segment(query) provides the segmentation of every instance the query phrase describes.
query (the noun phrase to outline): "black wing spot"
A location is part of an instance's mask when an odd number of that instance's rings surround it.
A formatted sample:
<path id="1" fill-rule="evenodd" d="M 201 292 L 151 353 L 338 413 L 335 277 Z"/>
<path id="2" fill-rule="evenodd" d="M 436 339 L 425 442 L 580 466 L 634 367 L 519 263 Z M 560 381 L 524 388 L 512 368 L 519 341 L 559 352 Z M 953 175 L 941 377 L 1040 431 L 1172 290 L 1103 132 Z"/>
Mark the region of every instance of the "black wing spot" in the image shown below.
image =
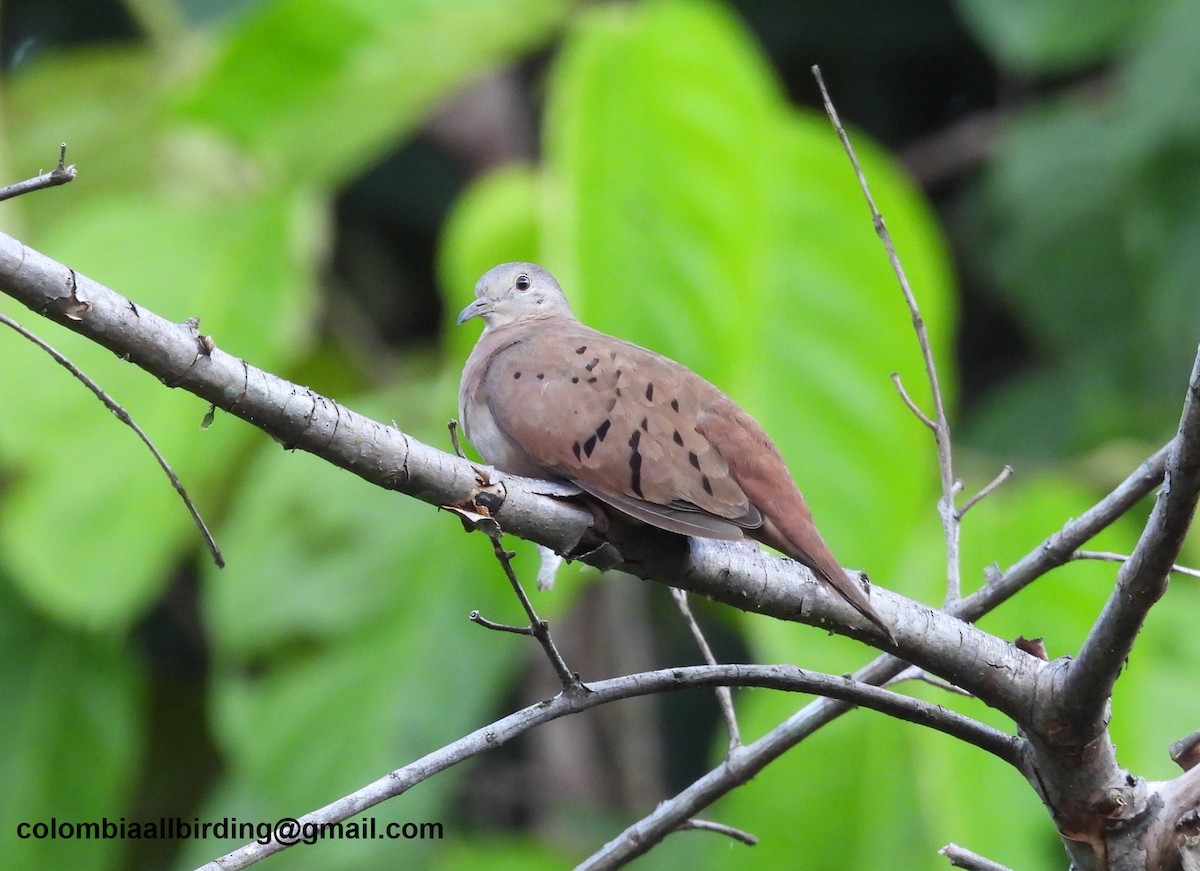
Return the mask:
<path id="1" fill-rule="evenodd" d="M 584 345 L 577 348 L 575 352 L 580 355 L 585 354 L 588 346 Z"/>
<path id="2" fill-rule="evenodd" d="M 670 404 L 672 408 L 675 412 L 679 412 L 679 404 L 677 399 L 672 399 Z"/>
<path id="3" fill-rule="evenodd" d="M 611 419 L 607 419 L 596 429 L 595 434 L 602 443 L 611 426 Z"/>
<path id="4" fill-rule="evenodd" d="M 713 493 L 711 483 L 707 475 L 702 475 L 702 484 L 704 491 L 710 495 L 714 494 Z"/>
<path id="5" fill-rule="evenodd" d="M 675 430 L 673 435 L 673 439 L 676 444 L 680 446 L 684 445 L 683 439 L 679 431 Z"/>
<path id="6" fill-rule="evenodd" d="M 578 384 L 580 380 L 578 376 L 573 376 L 571 379 L 571 383 L 574 384 Z"/>
<path id="7" fill-rule="evenodd" d="M 615 397 L 611 397 L 608 401 L 606 405 L 606 412 L 612 412 L 615 407 L 617 401 Z M 619 394 L 619 387 L 617 393 Z"/>
<path id="8" fill-rule="evenodd" d="M 572 446 L 572 450 L 577 460 L 581 460 L 581 447 L 578 441 L 575 441 Z"/>
<path id="9" fill-rule="evenodd" d="M 512 374 L 514 375 L 513 376 L 514 380 L 520 379 L 522 375 L 521 371 L 517 371 Z"/>
<path id="10" fill-rule="evenodd" d="M 645 395 L 647 401 L 653 401 L 654 387 L 653 383 L 648 383 L 646 388 Z"/>
<path id="11" fill-rule="evenodd" d="M 641 430 L 634 430 L 628 442 L 629 447 L 636 452 L 640 444 Z"/>
<path id="12" fill-rule="evenodd" d="M 592 384 L 597 383 L 598 379 L 598 378 L 594 376 L 587 379 L 587 383 Z"/>
<path id="13" fill-rule="evenodd" d="M 630 483 L 631 489 L 639 498 L 644 496 L 641 486 L 641 471 L 642 455 L 635 450 L 630 457 L 631 482 Z"/>
<path id="14" fill-rule="evenodd" d="M 544 380 L 546 374 L 542 373 L 538 373 L 536 377 L 539 380 Z"/>
<path id="15" fill-rule="evenodd" d="M 700 470 L 700 464 L 698 456 L 694 451 L 689 451 L 688 458 L 690 463 L 695 469 Z M 707 478 L 704 479 L 707 481 Z"/>
<path id="16" fill-rule="evenodd" d="M 585 369 L 590 372 L 598 365 L 600 361 L 600 357 L 593 357 L 591 361 L 587 365 L 586 363 Z"/>
<path id="17" fill-rule="evenodd" d="M 586 456 L 590 458 L 597 443 L 597 436 L 594 434 L 584 442 L 583 451 Z"/>

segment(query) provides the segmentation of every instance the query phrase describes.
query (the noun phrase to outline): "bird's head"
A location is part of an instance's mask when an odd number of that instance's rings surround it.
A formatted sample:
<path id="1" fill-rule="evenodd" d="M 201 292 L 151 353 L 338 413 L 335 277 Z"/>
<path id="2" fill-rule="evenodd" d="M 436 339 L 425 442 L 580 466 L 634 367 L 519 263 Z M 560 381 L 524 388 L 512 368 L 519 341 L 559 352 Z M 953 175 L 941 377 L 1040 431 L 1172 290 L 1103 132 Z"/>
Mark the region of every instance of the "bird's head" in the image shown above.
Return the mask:
<path id="1" fill-rule="evenodd" d="M 561 287 L 550 273 L 538 265 L 525 262 L 512 262 L 493 267 L 480 278 L 475 287 L 475 299 L 459 313 L 456 322 L 460 325 L 471 318 L 483 317 L 485 330 L 533 318 L 561 316 L 575 319 Z"/>

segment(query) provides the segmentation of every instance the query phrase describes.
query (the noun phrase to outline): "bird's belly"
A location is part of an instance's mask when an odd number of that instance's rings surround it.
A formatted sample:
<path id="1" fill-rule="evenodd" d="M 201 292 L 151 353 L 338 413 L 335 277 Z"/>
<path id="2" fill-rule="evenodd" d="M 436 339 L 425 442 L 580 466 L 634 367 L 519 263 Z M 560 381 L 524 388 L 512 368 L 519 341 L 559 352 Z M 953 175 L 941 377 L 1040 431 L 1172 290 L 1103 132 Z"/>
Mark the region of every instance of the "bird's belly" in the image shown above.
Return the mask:
<path id="1" fill-rule="evenodd" d="M 498 426 L 486 403 L 475 403 L 460 411 L 465 433 L 468 439 L 486 463 L 504 472 L 534 478 L 552 478 L 556 476 L 534 461 L 511 440 Z"/>

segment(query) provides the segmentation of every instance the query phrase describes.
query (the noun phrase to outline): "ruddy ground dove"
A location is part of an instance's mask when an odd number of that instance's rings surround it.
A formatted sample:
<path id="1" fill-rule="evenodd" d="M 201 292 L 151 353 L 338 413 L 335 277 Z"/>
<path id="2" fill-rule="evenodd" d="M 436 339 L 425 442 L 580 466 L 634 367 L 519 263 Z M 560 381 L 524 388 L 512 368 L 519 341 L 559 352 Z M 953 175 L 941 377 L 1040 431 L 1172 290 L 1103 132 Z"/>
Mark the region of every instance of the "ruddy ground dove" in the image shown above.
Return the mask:
<path id="1" fill-rule="evenodd" d="M 457 323 L 480 316 L 486 325 L 465 366 L 460 386 L 459 413 L 466 435 L 486 462 L 502 471 L 529 477 L 567 480 L 600 501 L 646 523 L 681 534 L 730 540 L 752 537 L 801 562 L 888 636 L 890 632 L 861 586 L 842 569 L 819 534 L 804 499 L 774 443 L 753 418 L 715 386 L 682 365 L 659 354 L 585 326 L 573 315 L 562 289 L 550 273 L 532 263 L 507 263 L 492 268 L 476 283 L 475 300 L 459 313 Z"/>

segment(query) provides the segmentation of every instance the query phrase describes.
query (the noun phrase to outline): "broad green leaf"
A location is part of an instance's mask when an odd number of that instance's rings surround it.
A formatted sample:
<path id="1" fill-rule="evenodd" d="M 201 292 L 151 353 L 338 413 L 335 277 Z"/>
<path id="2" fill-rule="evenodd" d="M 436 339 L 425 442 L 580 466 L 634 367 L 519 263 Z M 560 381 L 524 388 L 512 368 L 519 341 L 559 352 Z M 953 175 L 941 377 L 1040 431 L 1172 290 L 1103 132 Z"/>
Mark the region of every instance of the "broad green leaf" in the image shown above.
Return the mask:
<path id="1" fill-rule="evenodd" d="M 33 869 L 76 866 L 99 869 L 118 868 L 126 850 L 120 840 L 78 840 L 19 838 L 17 823 L 83 822 L 119 821 L 128 807 L 139 773 L 138 764 L 143 751 L 143 683 L 140 668 L 131 655 L 111 641 L 88 637 L 53 624 L 31 611 L 0 573 L 0 695 L 5 701 L 0 723 L 0 777 L 5 785 L 0 803 L 0 822 L 6 869 Z"/>
<path id="2" fill-rule="evenodd" d="M 781 107 L 767 64 L 727 12 L 713 3 L 666 2 L 596 7 L 579 20 L 566 41 L 551 84 L 546 123 L 546 202 L 542 214 L 543 261 L 565 285 L 582 320 L 687 362 L 715 381 L 731 370 L 727 347 L 754 342 L 761 288 L 757 280 L 757 242 L 769 226 L 770 186 L 778 182 L 768 161 Z"/>
<path id="3" fill-rule="evenodd" d="M 212 63 L 179 101 L 184 117 L 212 126 L 260 158 L 266 165 L 321 185 L 346 179 L 410 130 L 448 94 L 465 86 L 485 71 L 539 45 L 553 33 L 570 6 L 563 0 L 267 0 L 235 22 L 222 35 Z"/>
<path id="4" fill-rule="evenodd" d="M 451 368 L 461 367 L 478 336 L 478 325 L 457 328 L 453 322 L 457 313 L 473 299 L 474 284 L 483 273 L 498 263 L 520 260 L 536 260 L 538 256 L 538 223 L 540 211 L 540 178 L 531 166 L 507 166 L 488 174 L 467 189 L 453 208 L 442 231 L 438 269 L 444 295 L 447 326 L 448 364 Z"/>

